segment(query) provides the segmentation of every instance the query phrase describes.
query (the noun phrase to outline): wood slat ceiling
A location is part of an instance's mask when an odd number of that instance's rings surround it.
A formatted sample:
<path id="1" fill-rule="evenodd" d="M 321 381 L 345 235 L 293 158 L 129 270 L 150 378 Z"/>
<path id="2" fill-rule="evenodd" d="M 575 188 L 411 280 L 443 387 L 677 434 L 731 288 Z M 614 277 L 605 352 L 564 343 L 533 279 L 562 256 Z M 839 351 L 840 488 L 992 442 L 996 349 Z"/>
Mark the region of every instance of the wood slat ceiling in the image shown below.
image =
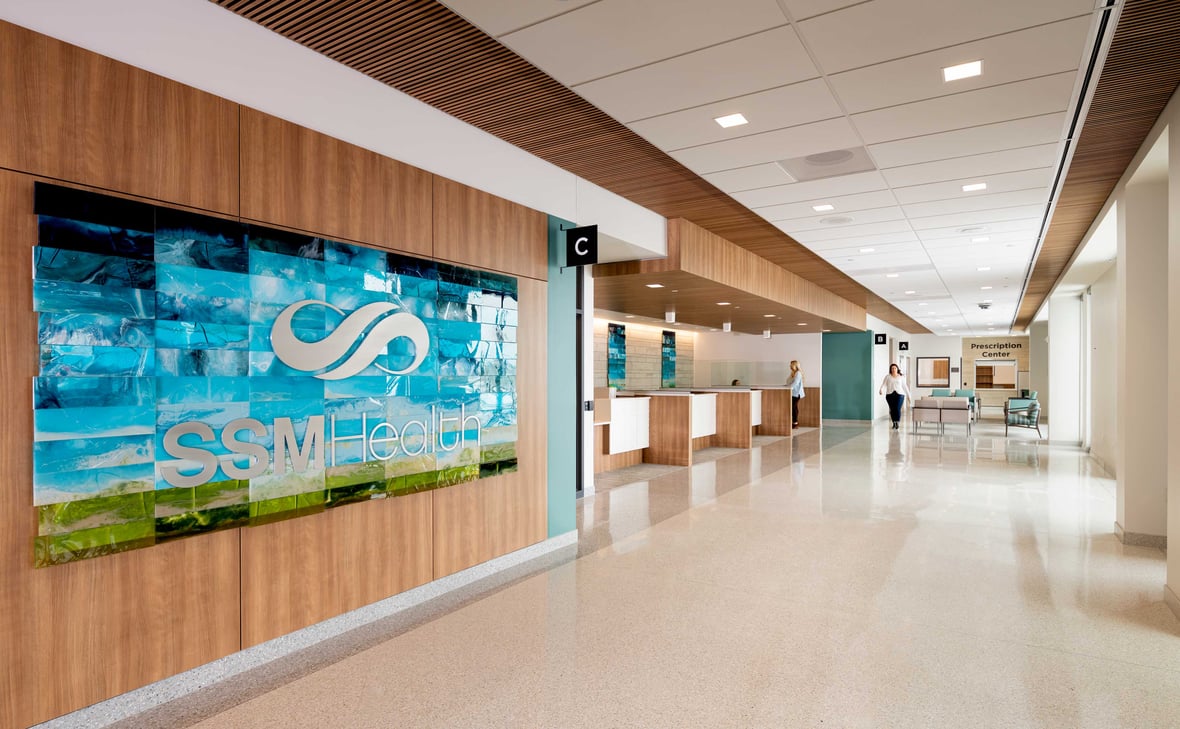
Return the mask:
<path id="1" fill-rule="evenodd" d="M 1060 277 L 1111 193 L 1180 83 L 1180 0 L 1126 0 L 1061 192 L 1015 319 L 1014 329 L 1026 328 Z"/>
<path id="2" fill-rule="evenodd" d="M 435 0 L 355 0 L 351 2 L 329 2 L 322 0 L 209 0 L 221 6 L 403 92 L 666 217 L 689 220 L 866 309 L 872 315 L 908 332 L 925 333 L 927 329 L 574 93 Z"/>

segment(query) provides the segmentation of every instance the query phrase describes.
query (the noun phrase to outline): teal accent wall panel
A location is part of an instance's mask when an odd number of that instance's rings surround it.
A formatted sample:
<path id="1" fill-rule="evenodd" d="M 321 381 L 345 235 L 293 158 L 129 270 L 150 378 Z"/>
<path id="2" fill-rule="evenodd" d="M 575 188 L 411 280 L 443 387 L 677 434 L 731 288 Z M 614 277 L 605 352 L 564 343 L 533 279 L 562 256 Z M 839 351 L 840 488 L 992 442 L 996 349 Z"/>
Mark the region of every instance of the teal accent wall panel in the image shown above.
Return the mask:
<path id="1" fill-rule="evenodd" d="M 547 361 L 548 419 L 548 537 L 554 537 L 576 529 L 575 490 L 577 474 L 576 448 L 577 418 L 581 417 L 577 395 L 575 376 L 577 370 L 576 351 L 576 304 L 577 280 L 580 270 L 576 268 L 563 269 L 564 245 L 562 226 L 573 227 L 571 222 L 548 216 L 549 259 L 548 264 L 548 304 L 547 315 L 548 337 Z"/>
<path id="2" fill-rule="evenodd" d="M 873 385 L 872 359 L 873 333 L 868 331 L 849 333 L 824 333 L 822 343 L 822 385 L 823 389 L 822 414 L 823 419 L 871 420 Z"/>

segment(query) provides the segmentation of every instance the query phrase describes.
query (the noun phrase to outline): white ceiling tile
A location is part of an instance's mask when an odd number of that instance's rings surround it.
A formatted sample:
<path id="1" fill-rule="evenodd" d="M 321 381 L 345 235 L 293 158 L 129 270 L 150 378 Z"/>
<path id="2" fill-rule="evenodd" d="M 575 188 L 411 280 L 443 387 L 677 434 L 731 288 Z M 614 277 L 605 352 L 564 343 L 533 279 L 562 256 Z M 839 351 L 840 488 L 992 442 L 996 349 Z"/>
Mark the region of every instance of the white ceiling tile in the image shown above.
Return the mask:
<path id="1" fill-rule="evenodd" d="M 501 42 L 566 85 L 575 85 L 784 24 L 787 20 L 774 0 L 729 0 L 721 13 L 713 0 L 602 0 L 548 20 L 500 37 Z"/>
<path id="2" fill-rule="evenodd" d="M 794 20 L 800 20 L 854 5 L 864 0 L 784 0 L 784 4 Z"/>
<path id="3" fill-rule="evenodd" d="M 699 174 L 724 170 L 807 155 L 814 153 L 859 146 L 860 141 L 846 117 L 790 128 L 670 152 L 671 156 Z"/>
<path id="4" fill-rule="evenodd" d="M 881 169 L 961 157 L 1055 142 L 1062 139 L 1066 117 L 1065 113 L 1056 113 L 973 127 L 908 139 L 869 145 L 869 152 Z"/>
<path id="5" fill-rule="evenodd" d="M 792 182 L 792 178 L 778 165 L 774 163 L 769 163 L 705 174 L 701 176 L 718 188 L 736 197 L 735 193 L 742 191 L 752 191 L 758 188 L 772 188 Z M 775 199 L 764 204 L 773 204 L 781 201 Z"/>
<path id="6" fill-rule="evenodd" d="M 952 238 L 965 238 L 987 236 L 992 241 L 1010 242 L 1014 240 L 1001 236 L 1036 236 L 1039 232 L 1042 217 L 1031 217 L 1026 219 L 1003 221 L 993 221 L 982 226 L 985 230 L 978 232 L 966 234 L 958 231 L 963 225 L 953 225 L 923 229 L 916 234 L 925 243 Z"/>
<path id="7" fill-rule="evenodd" d="M 1044 167 L 1039 169 L 1030 169 L 1011 173 L 972 176 L 921 185 L 901 187 L 894 187 L 893 191 L 899 203 L 905 205 L 915 203 L 961 198 L 968 196 L 979 196 L 979 192 L 963 193 L 962 186 L 977 182 L 987 183 L 986 195 L 1021 190 L 1039 189 L 1046 203 L 1055 171 L 1054 167 Z"/>
<path id="8" fill-rule="evenodd" d="M 786 220 L 774 216 L 781 214 L 778 206 L 756 210 L 755 212 L 790 234 L 819 229 L 859 227 L 868 224 L 900 220 L 906 217 L 901 207 L 894 206 L 844 213 L 831 212 L 820 214 L 813 214 L 809 217 Z M 848 220 L 849 222 L 835 224 L 828 222 L 834 220 Z"/>
<path id="9" fill-rule="evenodd" d="M 827 260 L 835 262 L 846 262 L 850 259 L 857 259 L 866 255 L 885 256 L 896 254 L 913 254 L 920 253 L 927 256 L 925 248 L 917 240 L 894 243 L 876 243 L 864 245 L 849 245 L 846 239 L 838 241 L 831 241 L 816 245 L 810 248 Z M 866 248 L 872 248 L 870 252 L 866 253 L 860 252 Z M 824 245 L 829 247 L 819 247 Z"/>
<path id="10" fill-rule="evenodd" d="M 840 108 L 824 82 L 820 78 L 796 84 L 630 123 L 629 127 L 659 148 L 666 151 L 730 139 L 842 116 Z M 748 124 L 723 129 L 714 119 L 739 112 L 748 120 Z"/>
<path id="11" fill-rule="evenodd" d="M 949 215 L 940 215 L 918 218 L 910 218 L 910 223 L 915 231 L 956 226 L 962 227 L 983 225 L 988 226 L 998 222 L 1039 219 L 1044 215 L 1045 205 L 1025 205 L 1015 207 L 973 212 L 958 213 Z"/>
<path id="12" fill-rule="evenodd" d="M 439 0 L 445 5 L 491 36 L 495 37 L 570 11 L 596 0 L 562 0 L 561 4 L 548 0 Z"/>
<path id="13" fill-rule="evenodd" d="M 1033 205 L 1047 206 L 1049 192 L 1047 187 L 992 194 L 960 193 L 958 198 L 937 200 L 908 204 L 903 206 L 907 216 L 913 220 L 921 220 L 928 217 L 979 211 L 983 212 L 999 209 L 1006 209 L 1018 206 Z"/>
<path id="14" fill-rule="evenodd" d="M 897 202 L 892 193 L 886 190 L 853 195 L 825 197 L 810 201 L 754 208 L 755 212 L 773 221 L 808 218 L 822 219 L 837 216 L 856 218 L 861 214 L 857 212 L 881 208 L 897 208 Z M 820 204 L 834 205 L 834 210 L 821 213 L 814 211 L 812 206 Z"/>
<path id="15" fill-rule="evenodd" d="M 828 250 L 858 250 L 863 247 L 870 247 L 875 248 L 893 245 L 921 245 L 916 234 L 907 228 L 902 232 L 878 233 L 860 238 L 840 238 L 828 240 L 812 240 L 805 243 L 808 248 L 826 255 Z"/>
<path id="16" fill-rule="evenodd" d="M 829 226 L 824 229 L 820 229 L 805 231 L 792 235 L 796 240 L 806 245 L 816 242 L 834 240 L 843 238 L 847 239 L 856 238 L 870 240 L 877 235 L 912 232 L 912 229 L 907 221 L 899 220 L 886 222 L 862 225 L 838 226 Z"/>
<path id="17" fill-rule="evenodd" d="M 875 0 L 807 20 L 798 25 L 805 40 L 813 50 L 822 69 L 829 74 L 916 54 L 1093 12 L 1095 0 L 991 0 L 985 3 L 974 0 Z"/>
<path id="18" fill-rule="evenodd" d="M 817 199 L 828 196 L 840 196 L 887 189 L 887 185 L 880 172 L 872 171 L 810 181 L 781 185 L 731 194 L 735 199 L 751 208 Z M 712 174 L 705 177 L 711 180 Z M 782 170 L 776 165 L 772 165 L 778 169 Z"/>
<path id="19" fill-rule="evenodd" d="M 1073 70 L 1079 67 L 1092 20 L 1088 15 L 1032 28 L 842 73 L 829 78 L 844 107 L 851 113 L 862 112 Z M 981 59 L 983 72 L 980 76 L 944 83 L 941 68 Z"/>
<path id="20" fill-rule="evenodd" d="M 881 173 L 891 186 L 897 188 L 922 185 L 965 178 L 1055 167 L 1058 160 L 1058 143 L 1051 143 L 1035 146 L 907 166 L 885 169 Z"/>
<path id="21" fill-rule="evenodd" d="M 1050 76 L 1011 83 L 854 115 L 852 121 L 866 142 L 872 144 L 979 126 L 1017 118 L 1063 111 L 1068 108 L 1074 86 L 1076 74 L 1069 72 Z"/>
<path id="22" fill-rule="evenodd" d="M 792 27 L 785 26 L 744 37 L 575 86 L 573 90 L 618 120 L 628 122 L 815 78 L 819 74 Z"/>

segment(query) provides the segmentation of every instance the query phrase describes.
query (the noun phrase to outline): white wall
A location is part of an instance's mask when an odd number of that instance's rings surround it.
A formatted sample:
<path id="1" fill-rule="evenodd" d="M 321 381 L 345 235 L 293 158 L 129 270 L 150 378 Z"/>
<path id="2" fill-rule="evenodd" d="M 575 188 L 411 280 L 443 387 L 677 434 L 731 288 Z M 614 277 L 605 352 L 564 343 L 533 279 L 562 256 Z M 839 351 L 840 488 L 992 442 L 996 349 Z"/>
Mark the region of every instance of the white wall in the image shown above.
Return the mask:
<path id="1" fill-rule="evenodd" d="M 1029 389 L 1037 391 L 1042 410 L 1042 419 L 1047 422 L 1052 393 L 1049 372 L 1049 326 L 1047 321 L 1035 321 L 1029 328 L 1030 351 L 1029 366 Z M 1110 336 L 1113 338 L 1113 329 Z"/>
<path id="2" fill-rule="evenodd" d="M 909 335 L 909 357 L 908 364 L 909 370 L 905 373 L 915 397 L 929 396 L 934 388 L 920 388 L 916 387 L 917 377 L 917 358 L 922 357 L 949 357 L 951 368 L 960 370 L 951 373 L 950 388 L 957 389 L 962 386 L 961 374 L 962 336 L 941 336 L 933 334 L 922 334 L 920 335 Z"/>
<path id="3" fill-rule="evenodd" d="M 886 400 L 878 392 L 882 380 L 889 372 L 891 363 L 902 363 L 898 354 L 913 356 L 912 352 L 898 353 L 897 342 L 902 340 L 909 341 L 911 335 L 873 316 L 866 316 L 866 327 L 875 334 L 883 333 L 887 334 L 887 345 L 873 345 L 873 360 L 871 381 L 873 401 L 873 419 L 889 418 L 889 409 Z M 912 386 L 914 380 L 911 372 L 903 367 L 903 373 L 908 384 Z M 906 407 L 912 404 L 907 401 Z M 912 364 L 906 366 L 912 369 Z M 912 359 L 907 360 L 912 363 Z"/>
<path id="4" fill-rule="evenodd" d="M 1049 340 L 1048 345 L 1049 379 L 1053 384 L 1054 396 L 1050 404 L 1042 403 L 1042 407 L 1048 411 L 1048 439 L 1061 444 L 1079 445 L 1081 441 L 1081 389 L 1082 379 L 1081 360 L 1084 355 L 1082 351 L 1082 302 L 1079 296 L 1074 294 L 1052 296 L 1049 303 Z"/>
<path id="5" fill-rule="evenodd" d="M 1117 337 L 1116 333 L 1118 298 L 1116 266 L 1111 266 L 1109 270 L 1091 286 L 1090 353 L 1090 453 L 1111 475 L 1115 474 L 1116 467 L 1115 444 L 1116 434 L 1117 402 L 1114 384 L 1117 380 Z"/>
<path id="6" fill-rule="evenodd" d="M 735 377 L 747 385 L 781 385 L 786 381 L 791 359 L 798 360 L 804 372 L 806 387 L 819 387 L 822 380 L 822 334 L 776 335 L 768 340 L 760 336 L 740 333 L 703 332 L 696 335 L 694 356 L 695 368 L 694 385 L 699 387 L 728 385 Z"/>
<path id="7" fill-rule="evenodd" d="M 1126 185 L 1116 210 L 1118 221 L 1118 281 L 1121 294 L 1116 330 L 1119 336 L 1118 397 L 1121 408 L 1118 421 L 1116 506 L 1118 523 L 1127 535 L 1163 537 L 1166 533 L 1167 457 L 1168 447 L 1166 389 L 1168 311 L 1168 239 L 1167 180 L 1137 182 L 1138 175 Z"/>

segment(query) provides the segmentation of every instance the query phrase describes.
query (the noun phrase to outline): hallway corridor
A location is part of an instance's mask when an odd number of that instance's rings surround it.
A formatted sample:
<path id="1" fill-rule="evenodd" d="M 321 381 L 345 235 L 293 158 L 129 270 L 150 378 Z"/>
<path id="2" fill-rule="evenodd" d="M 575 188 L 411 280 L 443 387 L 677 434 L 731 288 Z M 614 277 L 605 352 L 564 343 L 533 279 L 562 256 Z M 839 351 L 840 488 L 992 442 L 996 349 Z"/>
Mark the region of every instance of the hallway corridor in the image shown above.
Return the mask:
<path id="1" fill-rule="evenodd" d="M 1079 450 L 1039 445 L 1021 433 L 1005 440 L 1001 427 L 983 422 L 973 436 L 897 433 L 880 424 L 829 426 L 640 482 L 605 489 L 579 503 L 580 554 L 259 694 L 194 725 L 206 727 L 1180 727 L 1180 627 L 1162 601 L 1165 565 L 1161 551 L 1122 546 L 1113 535 L 1114 484 Z M 166 706 L 155 719 L 189 726 L 197 716 L 167 715 Z"/>

